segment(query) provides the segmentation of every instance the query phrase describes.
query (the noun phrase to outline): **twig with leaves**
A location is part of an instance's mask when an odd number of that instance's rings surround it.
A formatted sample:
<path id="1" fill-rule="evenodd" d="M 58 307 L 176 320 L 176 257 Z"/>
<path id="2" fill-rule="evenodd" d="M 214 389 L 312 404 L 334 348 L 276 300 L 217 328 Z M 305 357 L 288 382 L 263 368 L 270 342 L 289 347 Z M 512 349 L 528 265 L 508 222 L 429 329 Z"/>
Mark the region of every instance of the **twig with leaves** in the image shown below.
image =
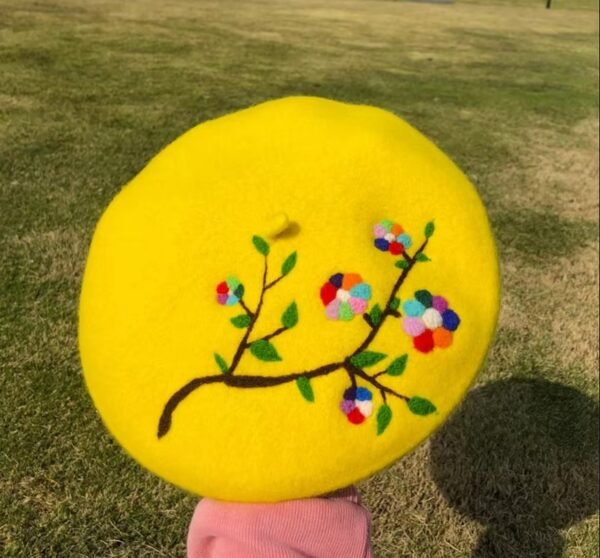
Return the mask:
<path id="1" fill-rule="evenodd" d="M 283 360 L 272 340 L 297 326 L 299 314 L 296 302 L 292 301 L 286 308 L 281 317 L 281 325 L 271 333 L 255 339 L 251 338 L 255 326 L 260 317 L 267 292 L 292 272 L 297 262 L 297 253 L 293 252 L 283 262 L 279 275 L 269 281 L 269 262 L 270 246 L 266 240 L 258 236 L 252 238 L 253 245 L 264 260 L 259 299 L 253 311 L 243 298 L 243 287 L 235 278 L 221 284 L 217 289 L 222 304 L 239 304 L 244 312 L 230 319 L 233 326 L 245 330 L 229 365 L 222 355 L 215 353 L 214 358 L 221 373 L 193 378 L 173 394 L 165 404 L 159 420 L 157 434 L 159 440 L 170 431 L 175 410 L 190 394 L 205 385 L 220 383 L 233 388 L 268 388 L 294 382 L 303 398 L 309 402 L 315 402 L 312 380 L 342 370 L 348 375 L 350 386 L 346 391 L 341 406 L 351 423 L 360 424 L 372 409 L 372 394 L 370 390 L 359 386 L 359 382 L 367 384 L 381 395 L 382 402 L 377 413 L 377 434 L 383 434 L 392 419 L 392 410 L 388 403 L 388 396 L 394 397 L 406 403 L 409 410 L 416 415 L 425 416 L 435 412 L 435 405 L 423 397 L 405 395 L 383 383 L 383 377 L 400 377 L 407 367 L 408 354 L 399 355 L 380 371 L 370 375 L 366 370 L 382 362 L 389 355 L 369 349 L 388 318 L 401 318 L 399 291 L 410 272 L 417 263 L 430 261 L 424 251 L 435 229 L 433 222 L 429 222 L 424 229 L 424 240 L 411 257 L 405 249 L 395 264 L 400 272 L 383 307 L 375 303 L 369 312 L 365 311 L 362 316 L 369 327 L 367 335 L 351 354 L 341 360 L 325 364 L 313 369 L 300 371 L 278 376 L 266 376 L 237 373 L 240 363 L 246 351 L 262 362 L 274 362 Z"/>

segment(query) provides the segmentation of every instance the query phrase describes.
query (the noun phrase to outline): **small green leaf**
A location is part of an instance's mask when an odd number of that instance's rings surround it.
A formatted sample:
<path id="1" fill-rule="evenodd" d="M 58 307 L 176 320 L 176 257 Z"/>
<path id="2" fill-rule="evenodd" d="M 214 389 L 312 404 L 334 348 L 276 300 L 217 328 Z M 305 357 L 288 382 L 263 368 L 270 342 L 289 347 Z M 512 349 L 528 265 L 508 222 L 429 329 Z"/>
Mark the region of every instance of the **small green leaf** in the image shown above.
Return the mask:
<path id="1" fill-rule="evenodd" d="M 409 265 L 407 261 L 403 259 L 399 259 L 401 260 L 397 260 L 394 265 L 398 268 L 403 269 L 407 269 Z"/>
<path id="2" fill-rule="evenodd" d="M 282 325 L 286 328 L 291 328 L 295 326 L 298 322 L 298 311 L 297 307 L 296 302 L 292 302 L 287 308 L 282 315 L 281 320 Z"/>
<path id="3" fill-rule="evenodd" d="M 377 435 L 381 435 L 386 429 L 390 423 L 392 418 L 392 411 L 388 404 L 383 403 L 379 408 L 377 414 Z"/>
<path id="4" fill-rule="evenodd" d="M 395 311 L 396 311 L 399 309 L 401 302 L 401 301 L 399 298 L 395 297 L 390 303 L 390 308 Z"/>
<path id="5" fill-rule="evenodd" d="M 352 356 L 350 360 L 352 364 L 360 368 L 372 366 L 376 364 L 387 357 L 387 355 L 382 353 L 370 351 L 365 351 Z"/>
<path id="6" fill-rule="evenodd" d="M 416 396 L 411 398 L 407 402 L 409 410 L 416 415 L 425 416 L 433 413 L 437 410 L 434 404 L 427 399 Z"/>
<path id="7" fill-rule="evenodd" d="M 424 233 L 426 238 L 430 238 L 433 234 L 435 231 L 435 225 L 433 221 L 431 221 L 426 224 Z"/>
<path id="8" fill-rule="evenodd" d="M 296 379 L 296 384 L 300 392 L 305 399 L 310 402 L 314 402 L 314 393 L 312 387 L 308 378 L 304 376 L 301 376 Z"/>
<path id="9" fill-rule="evenodd" d="M 244 329 L 242 328 L 247 328 L 250 324 L 252 320 L 251 316 L 247 314 L 241 314 L 230 319 L 231 323 L 237 328 Z"/>
<path id="10" fill-rule="evenodd" d="M 254 342 L 250 345 L 250 351 L 254 356 L 260 360 L 269 362 L 280 361 L 282 360 L 276 349 L 273 344 L 269 340 L 261 339 Z"/>
<path id="11" fill-rule="evenodd" d="M 294 268 L 296 264 L 297 260 L 297 252 L 293 251 L 285 260 L 282 265 L 281 272 L 284 276 L 290 273 Z"/>
<path id="12" fill-rule="evenodd" d="M 214 357 L 217 364 L 219 368 L 222 373 L 226 373 L 227 372 L 229 367 L 228 366 L 225 360 L 222 356 L 217 353 L 214 353 Z"/>
<path id="13" fill-rule="evenodd" d="M 408 354 L 404 354 L 393 361 L 387 369 L 387 374 L 391 376 L 400 376 L 405 370 L 408 358 Z"/>
<path id="14" fill-rule="evenodd" d="M 252 239 L 253 244 L 259 253 L 266 257 L 270 251 L 270 246 L 262 237 L 255 235 Z"/>
<path id="15" fill-rule="evenodd" d="M 373 325 L 374 326 L 378 325 L 381 319 L 382 315 L 382 311 L 379 305 L 375 304 L 371 310 L 369 315 L 372 323 Z"/>
<path id="16" fill-rule="evenodd" d="M 424 253 L 422 252 L 418 254 L 417 253 L 416 260 L 419 262 L 428 262 L 432 260 Z"/>

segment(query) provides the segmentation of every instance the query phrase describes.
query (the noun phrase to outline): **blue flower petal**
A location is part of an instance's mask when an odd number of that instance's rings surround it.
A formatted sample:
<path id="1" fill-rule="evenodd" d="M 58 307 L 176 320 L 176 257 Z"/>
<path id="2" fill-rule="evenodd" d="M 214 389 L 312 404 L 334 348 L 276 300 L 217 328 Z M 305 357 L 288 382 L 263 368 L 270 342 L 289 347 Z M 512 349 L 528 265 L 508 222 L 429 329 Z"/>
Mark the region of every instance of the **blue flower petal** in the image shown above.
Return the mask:
<path id="1" fill-rule="evenodd" d="M 404 233 L 397 237 L 397 241 L 403 245 L 405 249 L 410 248 L 412 244 L 412 240 L 410 236 L 408 234 Z"/>
<path id="2" fill-rule="evenodd" d="M 372 295 L 371 287 L 366 283 L 359 283 L 350 289 L 349 293 L 351 297 L 359 298 L 365 300 L 369 300 Z"/>
<path id="3" fill-rule="evenodd" d="M 389 246 L 389 242 L 386 239 L 382 238 L 375 238 L 374 243 L 375 247 L 382 251 L 388 251 Z"/>
<path id="4" fill-rule="evenodd" d="M 334 287 L 338 289 L 342 287 L 343 280 L 343 276 L 344 277 L 342 273 L 338 273 L 333 275 L 332 275 L 329 280 L 329 281 Z"/>
<path id="5" fill-rule="evenodd" d="M 239 298 L 237 296 L 233 295 L 229 295 L 227 299 L 225 304 L 228 306 L 232 306 L 238 303 L 239 302 Z"/>
<path id="6" fill-rule="evenodd" d="M 458 315 L 451 309 L 447 309 L 442 315 L 443 325 L 444 328 L 449 331 L 455 331 L 458 327 L 460 323 L 460 319 Z"/>
<path id="7" fill-rule="evenodd" d="M 425 306 L 417 300 L 411 299 L 404 302 L 403 307 L 404 314 L 410 317 L 418 317 L 422 316 L 425 311 Z"/>
<path id="8" fill-rule="evenodd" d="M 356 397 L 356 388 L 351 387 L 351 388 L 346 389 L 344 393 L 344 400 L 351 400 L 353 401 Z"/>
<path id="9" fill-rule="evenodd" d="M 366 388 L 362 387 L 358 387 L 356 390 L 356 400 L 361 401 L 365 401 L 372 400 L 372 395 L 370 391 Z"/>

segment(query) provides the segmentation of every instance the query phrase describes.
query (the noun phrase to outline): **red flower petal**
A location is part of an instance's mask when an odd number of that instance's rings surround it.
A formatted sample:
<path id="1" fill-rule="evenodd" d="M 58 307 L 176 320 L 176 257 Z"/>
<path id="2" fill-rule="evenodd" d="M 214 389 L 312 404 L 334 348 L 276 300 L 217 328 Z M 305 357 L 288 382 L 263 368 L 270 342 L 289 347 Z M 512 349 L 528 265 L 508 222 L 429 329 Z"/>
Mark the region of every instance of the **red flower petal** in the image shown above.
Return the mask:
<path id="1" fill-rule="evenodd" d="M 427 353 L 431 351 L 434 347 L 434 342 L 432 330 L 426 329 L 423 333 L 413 339 L 413 343 L 415 348 L 420 352 Z"/>
<path id="2" fill-rule="evenodd" d="M 362 414 L 358 408 L 354 408 L 347 416 L 348 420 L 353 424 L 360 424 L 365 420 L 365 416 Z"/>
<path id="3" fill-rule="evenodd" d="M 400 243 L 394 241 L 390 243 L 389 248 L 389 252 L 393 255 L 397 255 L 401 254 L 404 250 L 404 246 Z"/>
<path id="4" fill-rule="evenodd" d="M 226 282 L 224 281 L 220 283 L 217 286 L 216 290 L 218 294 L 228 294 L 229 290 L 229 288 Z"/>
<path id="5" fill-rule="evenodd" d="M 322 287 L 320 293 L 321 299 L 324 305 L 327 305 L 336 298 L 337 290 L 331 283 L 327 282 Z"/>

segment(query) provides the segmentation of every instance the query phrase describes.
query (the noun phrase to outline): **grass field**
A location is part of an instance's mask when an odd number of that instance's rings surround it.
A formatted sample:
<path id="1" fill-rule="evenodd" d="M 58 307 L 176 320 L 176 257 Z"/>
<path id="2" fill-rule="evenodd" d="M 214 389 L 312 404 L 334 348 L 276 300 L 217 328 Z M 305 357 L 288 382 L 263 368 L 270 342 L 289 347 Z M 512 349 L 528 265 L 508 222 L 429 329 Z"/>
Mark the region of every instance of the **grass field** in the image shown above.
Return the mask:
<path id="1" fill-rule="evenodd" d="M 470 176 L 487 204 L 499 244 L 503 267 L 504 299 L 497 339 L 479 384 L 449 424 L 431 443 L 359 487 L 374 518 L 373 542 L 377 557 L 598 557 L 597 445 L 598 353 L 598 28 L 594 2 L 555 0 L 556 10 L 545 11 L 542 2 L 429 4 L 370 0 L 137 1 L 0 0 L 0 555 L 8 557 L 130 557 L 183 555 L 186 527 L 196 500 L 141 471 L 108 437 L 94 411 L 81 379 L 76 340 L 77 302 L 82 269 L 95 222 L 112 197 L 163 146 L 196 123 L 267 99 L 292 94 L 309 94 L 381 106 L 401 115 L 438 143 Z"/>

